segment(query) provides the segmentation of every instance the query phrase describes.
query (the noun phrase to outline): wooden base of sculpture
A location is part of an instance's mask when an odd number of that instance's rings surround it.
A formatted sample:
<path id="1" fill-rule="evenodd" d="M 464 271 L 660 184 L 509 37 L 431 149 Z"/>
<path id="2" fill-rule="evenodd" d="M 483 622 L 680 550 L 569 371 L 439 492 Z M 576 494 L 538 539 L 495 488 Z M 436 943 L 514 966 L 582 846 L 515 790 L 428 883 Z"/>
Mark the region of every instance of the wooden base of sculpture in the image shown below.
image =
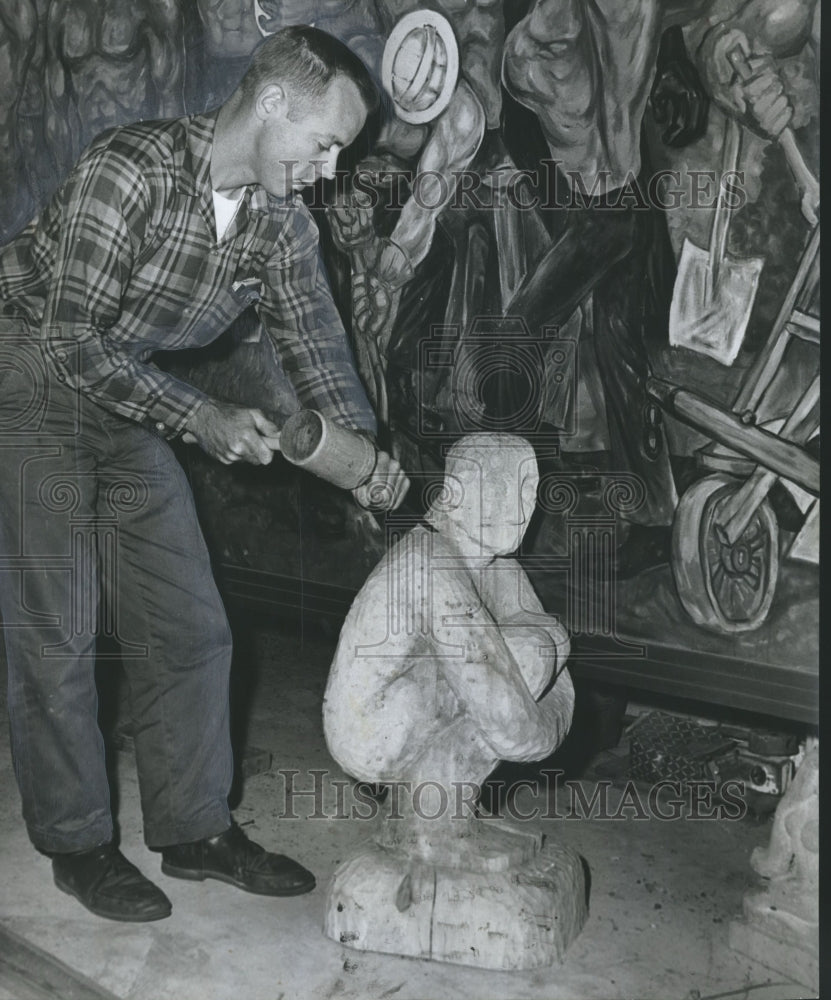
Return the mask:
<path id="1" fill-rule="evenodd" d="M 493 826 L 470 839 L 467 857 L 442 864 L 375 844 L 342 864 L 337 870 L 327 896 L 324 930 L 328 937 L 355 949 L 397 954 L 498 970 L 533 969 L 561 961 L 567 948 L 580 931 L 587 917 L 587 889 L 583 863 L 577 853 L 560 845 L 544 843 L 542 837 Z M 512 846 L 501 853 L 494 843 L 502 835 Z"/>

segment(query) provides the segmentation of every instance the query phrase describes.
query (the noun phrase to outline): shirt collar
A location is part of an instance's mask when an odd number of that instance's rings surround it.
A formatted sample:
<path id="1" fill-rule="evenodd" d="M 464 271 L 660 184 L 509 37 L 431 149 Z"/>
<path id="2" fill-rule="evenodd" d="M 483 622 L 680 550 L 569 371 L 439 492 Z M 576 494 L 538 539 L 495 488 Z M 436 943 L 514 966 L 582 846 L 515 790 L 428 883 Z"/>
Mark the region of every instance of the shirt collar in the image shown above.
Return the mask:
<path id="1" fill-rule="evenodd" d="M 180 191 L 193 196 L 202 198 L 206 204 L 212 202 L 212 188 L 210 170 L 212 148 L 218 108 L 204 113 L 193 115 L 187 119 L 187 135 L 177 185 Z M 266 213 L 270 210 L 268 193 L 259 185 L 247 185 L 243 198 L 250 212 L 261 212 Z"/>
<path id="2" fill-rule="evenodd" d="M 197 114 L 186 119 L 186 140 L 177 177 L 177 187 L 183 193 L 198 197 L 211 190 L 210 168 L 213 137 L 217 111 L 213 110 L 204 114 Z"/>

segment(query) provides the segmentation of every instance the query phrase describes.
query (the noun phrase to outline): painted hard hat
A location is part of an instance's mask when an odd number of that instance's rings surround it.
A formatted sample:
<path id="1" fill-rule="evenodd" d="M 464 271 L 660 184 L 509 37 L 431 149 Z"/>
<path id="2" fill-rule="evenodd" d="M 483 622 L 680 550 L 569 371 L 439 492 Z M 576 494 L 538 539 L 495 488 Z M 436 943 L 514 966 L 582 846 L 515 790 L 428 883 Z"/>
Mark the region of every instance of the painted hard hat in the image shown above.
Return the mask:
<path id="1" fill-rule="evenodd" d="M 442 14 L 429 10 L 419 10 L 404 15 L 395 25 L 385 46 L 382 63 L 382 83 L 393 102 L 398 116 L 407 123 L 420 124 L 430 122 L 443 112 L 450 102 L 458 80 L 459 64 L 458 45 L 450 22 Z"/>

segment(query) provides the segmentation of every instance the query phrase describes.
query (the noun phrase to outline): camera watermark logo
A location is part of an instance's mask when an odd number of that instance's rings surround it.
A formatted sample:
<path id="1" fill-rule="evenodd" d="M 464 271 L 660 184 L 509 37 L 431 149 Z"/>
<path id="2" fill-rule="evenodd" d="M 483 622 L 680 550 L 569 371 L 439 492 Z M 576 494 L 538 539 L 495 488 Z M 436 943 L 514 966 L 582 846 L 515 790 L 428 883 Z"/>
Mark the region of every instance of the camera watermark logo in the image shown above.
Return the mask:
<path id="1" fill-rule="evenodd" d="M 577 370 L 577 340 L 560 336 L 559 327 L 546 327 L 538 334 L 532 333 L 522 318 L 481 316 L 475 318 L 464 335 L 458 327 L 436 325 L 419 345 L 419 411 L 423 416 L 418 431 L 426 438 L 452 440 L 461 434 L 482 431 L 516 433 L 536 444 L 551 444 L 551 430 L 544 427 L 544 417 L 550 402 L 556 396 L 571 397 L 576 390 Z M 449 419 L 446 425 L 437 427 L 430 415 L 436 408 L 447 411 Z"/>

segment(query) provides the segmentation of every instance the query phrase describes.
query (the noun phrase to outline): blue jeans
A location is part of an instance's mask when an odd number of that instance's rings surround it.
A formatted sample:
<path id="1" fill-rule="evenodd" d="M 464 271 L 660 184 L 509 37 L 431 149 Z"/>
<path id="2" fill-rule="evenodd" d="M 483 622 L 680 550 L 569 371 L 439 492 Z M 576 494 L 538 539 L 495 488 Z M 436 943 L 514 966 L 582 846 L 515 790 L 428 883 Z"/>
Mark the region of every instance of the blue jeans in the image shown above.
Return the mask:
<path id="1" fill-rule="evenodd" d="M 57 382 L 41 359 L 36 341 L 0 320 L 0 603 L 9 667 L 9 703 L 13 760 L 29 834 L 36 847 L 48 852 L 84 850 L 111 838 L 113 828 L 94 674 L 96 635 L 107 634 L 119 641 L 129 684 L 145 840 L 155 848 L 218 834 L 231 823 L 227 800 L 232 774 L 229 720 L 230 629 L 214 580 L 188 482 L 168 444 L 155 431 L 112 414 Z"/>

